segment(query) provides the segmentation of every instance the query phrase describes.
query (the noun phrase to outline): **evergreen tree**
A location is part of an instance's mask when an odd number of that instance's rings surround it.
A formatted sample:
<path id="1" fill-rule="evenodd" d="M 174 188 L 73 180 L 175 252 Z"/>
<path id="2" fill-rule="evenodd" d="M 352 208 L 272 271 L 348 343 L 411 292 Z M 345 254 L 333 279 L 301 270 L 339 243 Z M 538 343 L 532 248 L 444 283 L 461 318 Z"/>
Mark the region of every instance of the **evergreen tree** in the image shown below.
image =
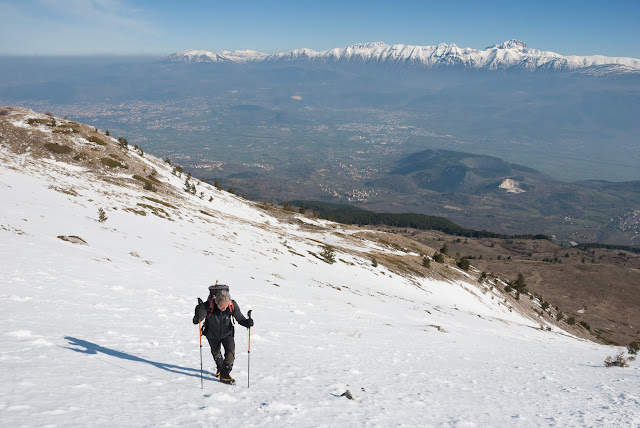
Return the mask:
<path id="1" fill-rule="evenodd" d="M 106 221 L 108 218 L 103 208 L 100 207 L 98 210 L 99 218 L 99 222 L 106 222 Z"/>

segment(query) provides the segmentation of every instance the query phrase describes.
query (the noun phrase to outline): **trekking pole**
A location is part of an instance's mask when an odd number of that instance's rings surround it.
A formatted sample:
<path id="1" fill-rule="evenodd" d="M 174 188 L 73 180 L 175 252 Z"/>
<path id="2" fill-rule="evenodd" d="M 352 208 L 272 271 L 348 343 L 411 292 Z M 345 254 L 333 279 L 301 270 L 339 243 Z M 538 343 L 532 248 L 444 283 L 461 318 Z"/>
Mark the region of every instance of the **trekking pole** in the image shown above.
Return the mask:
<path id="1" fill-rule="evenodd" d="M 250 375 L 250 332 L 251 328 L 249 326 L 248 333 L 248 380 L 247 378 L 248 383 L 247 385 L 249 389 Z M 252 310 L 249 310 L 248 313 L 249 320 L 251 320 L 251 314 Z"/>
<path id="2" fill-rule="evenodd" d="M 201 371 L 201 389 L 203 389 L 203 368 L 202 349 L 202 337 L 201 320 L 199 320 L 198 323 L 199 327 L 199 331 L 200 335 L 199 334 L 200 346 L 200 353 Z"/>

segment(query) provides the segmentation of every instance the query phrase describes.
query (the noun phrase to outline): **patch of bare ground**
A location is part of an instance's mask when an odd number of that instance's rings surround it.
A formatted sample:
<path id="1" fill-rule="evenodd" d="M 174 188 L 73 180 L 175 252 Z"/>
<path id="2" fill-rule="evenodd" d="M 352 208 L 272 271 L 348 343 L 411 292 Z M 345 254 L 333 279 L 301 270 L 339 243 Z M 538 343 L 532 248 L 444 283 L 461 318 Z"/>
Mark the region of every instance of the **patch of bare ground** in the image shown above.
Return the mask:
<path id="1" fill-rule="evenodd" d="M 170 192 L 170 187 L 165 185 L 159 180 L 153 167 L 142 160 L 142 152 L 123 144 L 114 138 L 91 126 L 45 114 L 37 113 L 27 109 L 12 107 L 0 107 L 4 113 L 0 116 L 0 144 L 19 154 L 27 154 L 36 159 L 50 159 L 79 167 L 115 184 L 145 189 L 150 195 Z"/>
<path id="2" fill-rule="evenodd" d="M 397 229 L 385 227 L 380 229 L 409 237 L 429 247 L 439 249 L 446 244 L 449 256 L 457 260 L 467 256 L 473 268 L 486 273 L 489 277 L 493 275 L 515 283 L 520 273 L 523 277 L 528 291 L 533 295 L 539 297 L 538 301 L 549 305 L 545 311 L 540 310 L 543 319 L 550 320 L 575 335 L 604 343 L 626 345 L 640 338 L 640 254 L 627 251 L 606 249 L 583 249 L 558 245 L 547 240 L 463 238 L 432 231 L 421 231 L 409 229 Z M 516 291 L 511 291 L 506 298 L 512 299 Z M 561 321 L 555 320 L 560 312 Z M 530 297 L 520 296 L 521 300 Z"/>

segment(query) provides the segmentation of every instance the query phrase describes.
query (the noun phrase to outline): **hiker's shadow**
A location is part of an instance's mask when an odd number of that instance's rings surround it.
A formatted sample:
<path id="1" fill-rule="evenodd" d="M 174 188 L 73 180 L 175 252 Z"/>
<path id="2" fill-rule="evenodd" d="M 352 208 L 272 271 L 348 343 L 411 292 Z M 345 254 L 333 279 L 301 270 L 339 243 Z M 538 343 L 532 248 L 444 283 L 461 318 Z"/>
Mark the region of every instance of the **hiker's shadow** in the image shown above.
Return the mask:
<path id="1" fill-rule="evenodd" d="M 91 342 L 67 336 L 66 339 L 72 347 L 65 346 L 64 348 L 77 352 L 85 354 L 99 354 L 99 353 L 126 360 L 148 364 L 169 372 L 175 373 L 198 378 L 201 376 L 200 370 L 181 366 L 153 361 L 123 352 L 101 346 Z M 206 380 L 214 380 L 212 372 L 204 371 L 203 374 L 207 376 Z"/>

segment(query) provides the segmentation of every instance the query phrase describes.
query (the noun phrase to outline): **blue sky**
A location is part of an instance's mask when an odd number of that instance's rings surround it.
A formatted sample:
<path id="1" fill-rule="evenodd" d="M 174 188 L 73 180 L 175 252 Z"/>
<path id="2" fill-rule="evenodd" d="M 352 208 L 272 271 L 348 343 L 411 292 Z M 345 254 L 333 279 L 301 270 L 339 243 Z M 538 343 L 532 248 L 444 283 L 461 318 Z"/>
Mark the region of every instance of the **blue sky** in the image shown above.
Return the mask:
<path id="1" fill-rule="evenodd" d="M 442 42 L 480 49 L 514 38 L 522 40 L 530 47 L 570 55 L 598 55 L 640 57 L 640 1 L 539 0 L 535 1 L 384 1 L 307 1 L 183 0 L 0 0 L 0 54 L 48 55 L 91 54 L 140 54 L 163 55 L 187 49 L 224 50 L 253 49 L 265 52 L 276 52 L 299 48 L 322 50 L 363 42 L 383 41 L 390 44 L 434 45 Z"/>

